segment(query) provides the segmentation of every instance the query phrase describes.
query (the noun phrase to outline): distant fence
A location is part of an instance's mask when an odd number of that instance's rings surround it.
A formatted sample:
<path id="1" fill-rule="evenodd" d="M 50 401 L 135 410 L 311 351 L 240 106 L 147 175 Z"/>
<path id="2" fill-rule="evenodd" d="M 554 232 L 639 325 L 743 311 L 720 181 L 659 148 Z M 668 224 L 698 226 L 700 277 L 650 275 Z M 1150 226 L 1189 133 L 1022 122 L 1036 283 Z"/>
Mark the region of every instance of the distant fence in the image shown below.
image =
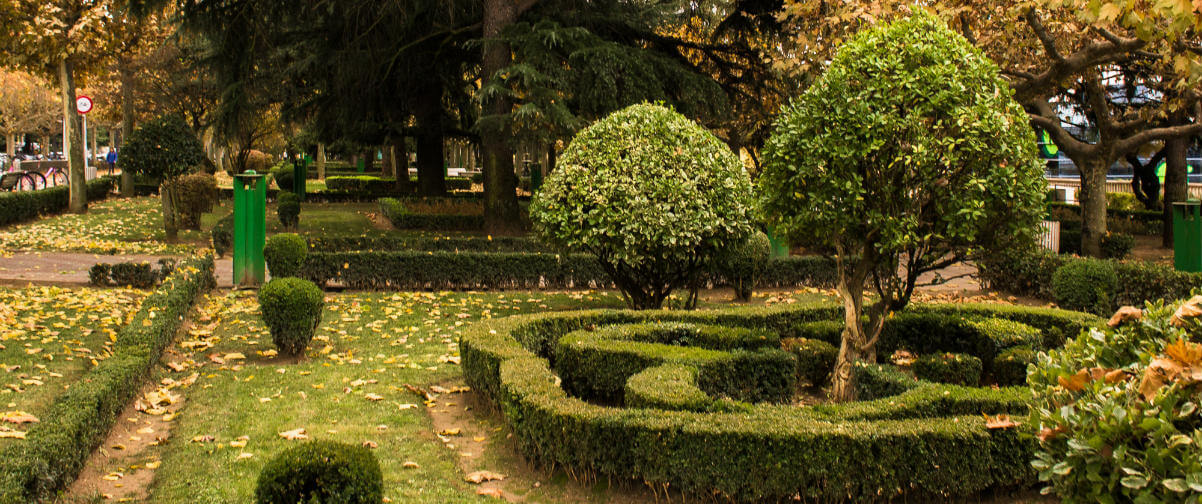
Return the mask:
<path id="1" fill-rule="evenodd" d="M 1059 253 L 1060 221 L 1041 221 L 1041 231 L 1039 239 L 1040 247 L 1055 253 Z"/>
<path id="2" fill-rule="evenodd" d="M 1057 189 L 1065 189 L 1068 194 L 1069 201 L 1077 201 L 1076 192 L 1079 191 L 1080 183 L 1080 178 L 1048 178 L 1047 180 L 1050 187 Z M 1120 193 L 1133 193 L 1130 180 L 1107 180 L 1106 187 L 1107 192 Z M 1202 183 L 1189 183 L 1188 187 L 1189 199 L 1202 199 Z"/>

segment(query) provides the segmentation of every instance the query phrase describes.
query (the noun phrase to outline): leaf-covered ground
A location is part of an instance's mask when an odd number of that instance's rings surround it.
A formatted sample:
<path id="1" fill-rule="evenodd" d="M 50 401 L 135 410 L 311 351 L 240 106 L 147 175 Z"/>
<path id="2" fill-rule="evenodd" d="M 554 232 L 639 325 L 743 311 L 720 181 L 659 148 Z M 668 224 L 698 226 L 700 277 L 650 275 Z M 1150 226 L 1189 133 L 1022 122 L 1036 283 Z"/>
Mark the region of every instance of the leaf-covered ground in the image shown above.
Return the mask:
<path id="1" fill-rule="evenodd" d="M 58 394 L 109 355 L 118 332 L 130 319 L 146 293 L 138 290 L 43 287 L 0 288 L 0 416 L 13 412 L 24 412 L 36 417 L 49 407 Z M 0 421 L 8 427 L 20 431 L 26 430 L 22 425 Z M 8 439 L 0 439 L 0 443 L 15 442 Z"/>
<path id="2" fill-rule="evenodd" d="M 154 254 L 173 255 L 190 253 L 195 247 L 186 243 L 168 244 L 163 242 L 165 235 L 162 224 L 161 201 L 156 197 L 139 197 L 130 199 L 113 198 L 91 204 L 86 214 L 63 214 L 0 229 L 0 250 L 34 250 L 84 252 L 107 254 Z M 199 239 L 200 232 L 183 232 L 180 240 L 186 242 Z"/>
<path id="3" fill-rule="evenodd" d="M 386 496 L 393 502 L 478 502 L 473 490 L 463 481 L 452 452 L 441 446 L 421 400 L 405 386 L 426 387 L 459 376 L 457 338 L 465 325 L 484 318 L 540 311 L 622 306 L 615 293 L 559 293 L 537 292 L 483 293 L 359 293 L 328 296 L 323 321 L 305 359 L 297 363 L 274 356 L 269 334 L 259 319 L 254 295 L 242 292 L 209 296 L 194 327 L 178 347 L 187 357 L 168 364 L 180 372 L 164 371 L 167 376 L 179 380 L 196 373 L 198 381 L 180 390 L 187 400 L 172 432 L 172 441 L 161 447 L 149 502 L 191 504 L 249 502 L 259 470 L 276 454 L 298 441 L 283 438 L 303 432 L 308 439 L 327 439 L 359 444 L 373 442 L 384 472 Z"/>

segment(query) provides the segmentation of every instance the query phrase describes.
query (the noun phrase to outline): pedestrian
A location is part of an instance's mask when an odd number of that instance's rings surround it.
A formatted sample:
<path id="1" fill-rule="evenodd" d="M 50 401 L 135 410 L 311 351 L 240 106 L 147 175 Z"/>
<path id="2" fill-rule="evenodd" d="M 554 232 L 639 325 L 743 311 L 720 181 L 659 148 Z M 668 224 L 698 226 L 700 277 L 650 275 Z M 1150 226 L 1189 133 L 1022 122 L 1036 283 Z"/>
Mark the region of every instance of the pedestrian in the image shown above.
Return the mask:
<path id="1" fill-rule="evenodd" d="M 116 164 L 118 155 L 116 147 L 112 147 L 106 156 L 105 160 L 109 168 L 110 174 L 114 172 L 116 168 Z"/>

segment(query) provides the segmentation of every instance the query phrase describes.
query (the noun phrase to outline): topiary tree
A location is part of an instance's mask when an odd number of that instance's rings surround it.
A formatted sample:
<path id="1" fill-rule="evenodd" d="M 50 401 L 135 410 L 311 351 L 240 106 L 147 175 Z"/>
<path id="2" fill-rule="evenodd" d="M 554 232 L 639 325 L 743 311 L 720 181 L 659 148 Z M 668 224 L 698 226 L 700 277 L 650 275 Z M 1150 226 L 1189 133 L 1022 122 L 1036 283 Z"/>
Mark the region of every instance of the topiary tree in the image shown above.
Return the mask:
<path id="1" fill-rule="evenodd" d="M 785 108 L 765 149 L 765 167 L 759 182 L 762 209 L 773 227 L 791 241 L 833 255 L 839 270 L 838 291 L 844 307 L 845 327 L 832 379 L 834 400 L 855 399 L 854 367 L 857 362 L 876 363 L 876 345 L 886 316 L 906 306 L 920 275 L 961 262 L 974 248 L 1031 242 L 1042 211 L 1045 185 L 1032 128 L 993 62 L 931 15 L 920 12 L 907 19 L 865 30 L 842 46 L 826 72 L 805 94 Z M 865 288 L 875 294 L 866 305 Z"/>
<path id="2" fill-rule="evenodd" d="M 308 243 L 303 237 L 294 233 L 284 233 L 274 235 L 265 241 L 264 258 L 269 271 L 273 278 L 295 277 L 299 275 L 308 252 Z"/>
<path id="3" fill-rule="evenodd" d="M 202 144 L 182 118 L 172 115 L 159 117 L 143 124 L 131 134 L 123 146 L 118 162 L 123 171 L 128 170 L 136 174 L 159 180 L 165 231 L 169 241 L 176 240 L 179 221 L 177 214 L 179 191 L 177 182 L 179 177 L 195 171 L 196 167 L 204 162 L 205 156 Z"/>
<path id="4" fill-rule="evenodd" d="M 750 300 L 753 290 L 766 269 L 771 252 L 771 245 L 768 237 L 763 231 L 755 230 L 740 243 L 728 247 L 720 253 L 716 262 L 717 273 L 726 279 L 734 291 L 736 301 L 746 302 Z"/>
<path id="5" fill-rule="evenodd" d="M 306 504 L 327 503 L 350 504 L 378 504 L 382 502 L 382 472 L 378 461 L 368 448 L 330 441 L 311 441 L 285 450 L 266 464 L 259 476 L 255 490 L 254 504 Z"/>
<path id="6" fill-rule="evenodd" d="M 570 250 L 592 253 L 624 295 L 629 305 L 637 309 L 658 309 L 672 290 L 691 283 L 716 253 L 743 240 L 750 232 L 751 184 L 736 155 L 711 133 L 669 108 L 642 103 L 620 110 L 581 131 L 565 150 L 556 167 L 534 199 L 529 212 L 538 232 L 546 241 Z"/>
<path id="7" fill-rule="evenodd" d="M 285 277 L 269 280 L 260 290 L 258 296 L 262 317 L 270 332 L 273 341 L 281 354 L 300 357 L 308 346 L 321 321 L 324 304 L 324 293 L 313 282 L 295 277 Z"/>

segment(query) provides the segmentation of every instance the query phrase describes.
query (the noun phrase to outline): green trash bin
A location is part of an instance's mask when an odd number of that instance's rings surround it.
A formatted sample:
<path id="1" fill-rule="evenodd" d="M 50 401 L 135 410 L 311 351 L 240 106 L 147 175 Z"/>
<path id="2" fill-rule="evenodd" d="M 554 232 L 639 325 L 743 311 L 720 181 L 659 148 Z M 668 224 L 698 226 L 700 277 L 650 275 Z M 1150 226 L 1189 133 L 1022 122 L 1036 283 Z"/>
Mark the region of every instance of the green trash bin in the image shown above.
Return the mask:
<path id="1" fill-rule="evenodd" d="M 783 240 L 777 237 L 771 228 L 766 230 L 766 235 L 768 236 L 770 247 L 770 257 L 775 258 L 781 258 L 788 257 L 790 253 L 790 249 L 787 243 Z"/>
<path id="2" fill-rule="evenodd" d="M 297 196 L 300 201 L 305 201 L 306 197 L 307 177 L 307 164 L 300 159 L 293 159 L 294 166 L 293 191 Z"/>
<path id="3" fill-rule="evenodd" d="M 253 169 L 235 176 L 233 255 L 233 283 L 236 288 L 252 288 L 261 285 L 265 278 L 264 248 L 265 244 L 265 221 L 266 185 L 264 176 L 256 173 Z"/>
<path id="4" fill-rule="evenodd" d="M 1173 203 L 1173 216 L 1174 265 L 1177 270 L 1189 272 L 1202 272 L 1202 201 L 1194 200 L 1183 202 Z"/>

